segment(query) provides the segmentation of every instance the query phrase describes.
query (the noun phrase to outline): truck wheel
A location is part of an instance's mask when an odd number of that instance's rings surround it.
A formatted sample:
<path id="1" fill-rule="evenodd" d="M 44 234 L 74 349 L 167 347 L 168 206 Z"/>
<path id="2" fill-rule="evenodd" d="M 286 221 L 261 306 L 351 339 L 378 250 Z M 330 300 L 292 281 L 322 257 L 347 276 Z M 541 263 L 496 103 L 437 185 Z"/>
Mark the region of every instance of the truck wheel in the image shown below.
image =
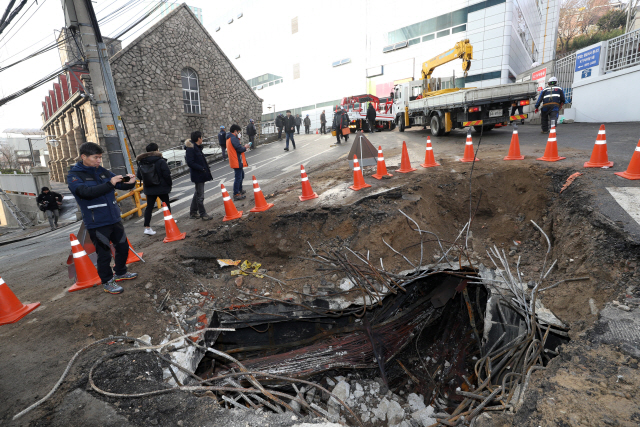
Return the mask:
<path id="1" fill-rule="evenodd" d="M 439 117 L 437 115 L 433 115 L 431 119 L 430 126 L 431 130 L 431 134 L 434 136 L 443 136 L 444 134 L 444 130 L 441 124 Z"/>
<path id="2" fill-rule="evenodd" d="M 405 130 L 405 123 L 404 119 L 400 119 L 399 122 L 399 130 L 400 132 L 404 132 Z"/>

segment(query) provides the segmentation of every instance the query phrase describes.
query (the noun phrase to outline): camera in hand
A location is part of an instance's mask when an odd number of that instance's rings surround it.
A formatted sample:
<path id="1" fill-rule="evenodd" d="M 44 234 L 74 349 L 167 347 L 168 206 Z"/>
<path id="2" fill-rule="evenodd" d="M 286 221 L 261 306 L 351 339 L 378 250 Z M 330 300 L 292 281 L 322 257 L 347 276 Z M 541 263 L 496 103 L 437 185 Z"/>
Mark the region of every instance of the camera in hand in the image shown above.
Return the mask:
<path id="1" fill-rule="evenodd" d="M 128 182 L 130 181 L 130 177 L 125 175 L 124 177 L 123 175 L 122 182 Z"/>

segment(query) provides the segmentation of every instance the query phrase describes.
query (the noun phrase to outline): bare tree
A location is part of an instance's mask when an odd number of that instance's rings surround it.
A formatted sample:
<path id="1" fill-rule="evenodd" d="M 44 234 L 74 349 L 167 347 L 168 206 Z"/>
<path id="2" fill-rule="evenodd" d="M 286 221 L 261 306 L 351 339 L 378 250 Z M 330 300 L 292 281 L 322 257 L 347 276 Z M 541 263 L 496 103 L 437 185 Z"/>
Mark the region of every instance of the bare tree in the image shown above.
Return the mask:
<path id="1" fill-rule="evenodd" d="M 558 39 L 559 45 L 559 51 L 566 52 L 570 49 L 570 43 L 577 36 L 584 35 L 597 30 L 597 25 L 598 21 L 607 11 L 611 10 L 610 0 L 563 0 L 559 15 Z"/>
<path id="2" fill-rule="evenodd" d="M 0 167 L 4 169 L 18 169 L 19 167 L 18 161 L 14 149 L 8 144 L 0 143 Z"/>

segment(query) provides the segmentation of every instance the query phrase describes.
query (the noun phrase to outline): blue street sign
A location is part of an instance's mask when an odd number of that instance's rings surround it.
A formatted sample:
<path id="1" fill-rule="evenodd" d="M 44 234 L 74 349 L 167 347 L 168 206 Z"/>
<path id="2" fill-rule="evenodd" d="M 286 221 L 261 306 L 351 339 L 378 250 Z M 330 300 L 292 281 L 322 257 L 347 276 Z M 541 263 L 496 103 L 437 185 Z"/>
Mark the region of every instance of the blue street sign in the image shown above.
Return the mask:
<path id="1" fill-rule="evenodd" d="M 593 67 L 599 65 L 600 55 L 600 46 L 576 54 L 576 61 L 575 72 L 588 68 Z"/>
<path id="2" fill-rule="evenodd" d="M 592 69 L 590 68 L 587 69 L 582 71 L 581 76 L 582 80 L 583 79 L 591 76 L 591 73 Z"/>

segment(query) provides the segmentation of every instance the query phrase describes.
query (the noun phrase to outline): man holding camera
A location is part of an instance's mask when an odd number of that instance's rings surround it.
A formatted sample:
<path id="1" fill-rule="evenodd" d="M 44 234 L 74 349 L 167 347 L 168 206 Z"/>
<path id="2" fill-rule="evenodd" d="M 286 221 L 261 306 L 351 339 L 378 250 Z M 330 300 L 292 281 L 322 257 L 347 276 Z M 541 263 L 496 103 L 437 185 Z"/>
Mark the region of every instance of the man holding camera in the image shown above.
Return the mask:
<path id="1" fill-rule="evenodd" d="M 135 279 L 138 274 L 127 272 L 126 261 L 128 256 L 129 246 L 124 228 L 121 219 L 121 212 L 115 197 L 115 189 L 122 190 L 129 190 L 135 187 L 135 175 L 116 175 L 101 166 L 103 150 L 100 145 L 90 142 L 85 142 L 79 148 L 81 160 L 71 168 L 67 177 L 68 186 L 80 207 L 84 223 L 97 254 L 97 270 L 102 282 L 104 291 L 113 294 L 123 293 L 123 288 L 117 282 Z M 111 242 L 115 249 L 115 268 L 111 269 Z"/>
<path id="2" fill-rule="evenodd" d="M 47 187 L 42 187 L 41 192 L 37 199 L 37 202 L 41 211 L 45 212 L 48 218 L 52 232 L 58 227 L 59 211 L 63 198 L 61 194 L 52 191 Z"/>

